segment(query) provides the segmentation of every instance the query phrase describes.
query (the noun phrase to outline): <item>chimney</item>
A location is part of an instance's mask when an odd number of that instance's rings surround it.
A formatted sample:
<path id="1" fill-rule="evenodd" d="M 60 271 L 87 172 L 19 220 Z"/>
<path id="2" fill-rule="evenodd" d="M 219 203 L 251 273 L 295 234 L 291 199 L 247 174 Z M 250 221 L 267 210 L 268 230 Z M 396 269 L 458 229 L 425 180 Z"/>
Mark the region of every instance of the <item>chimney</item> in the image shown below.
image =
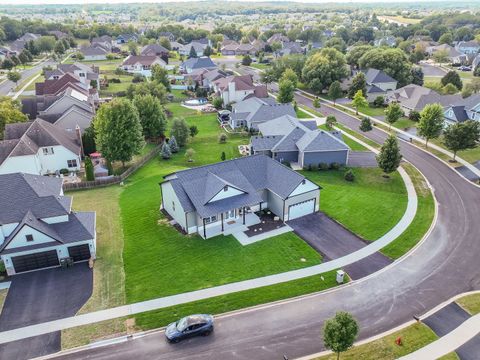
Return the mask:
<path id="1" fill-rule="evenodd" d="M 84 157 L 85 154 L 84 153 L 82 138 L 82 135 L 81 130 L 78 124 L 77 124 L 75 128 L 76 138 L 77 136 L 77 141 L 80 146 L 80 151 L 81 157 Z"/>

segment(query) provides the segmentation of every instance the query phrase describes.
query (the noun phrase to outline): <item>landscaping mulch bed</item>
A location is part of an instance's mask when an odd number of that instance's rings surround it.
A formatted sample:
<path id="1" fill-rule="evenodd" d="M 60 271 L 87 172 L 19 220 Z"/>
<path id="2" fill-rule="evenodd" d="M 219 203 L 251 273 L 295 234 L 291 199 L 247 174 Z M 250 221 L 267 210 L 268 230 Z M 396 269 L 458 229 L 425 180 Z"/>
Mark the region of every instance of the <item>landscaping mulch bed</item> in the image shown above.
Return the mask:
<path id="1" fill-rule="evenodd" d="M 266 212 L 262 211 L 262 213 L 256 213 L 262 221 L 261 223 L 248 227 L 248 230 L 244 232 L 248 237 L 256 236 L 262 233 L 271 231 L 285 226 L 285 223 L 281 220 L 274 221 L 274 218 L 276 215 L 270 212 L 270 215 Z"/>

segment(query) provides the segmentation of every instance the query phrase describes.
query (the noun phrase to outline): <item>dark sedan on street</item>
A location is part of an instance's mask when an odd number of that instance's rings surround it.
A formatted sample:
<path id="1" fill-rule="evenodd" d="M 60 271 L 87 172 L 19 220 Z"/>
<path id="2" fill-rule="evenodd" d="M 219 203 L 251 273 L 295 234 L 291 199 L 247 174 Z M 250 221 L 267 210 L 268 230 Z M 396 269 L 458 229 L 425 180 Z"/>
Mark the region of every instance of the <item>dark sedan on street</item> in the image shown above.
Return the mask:
<path id="1" fill-rule="evenodd" d="M 176 343 L 187 338 L 193 337 L 198 335 L 207 336 L 213 331 L 214 327 L 214 321 L 213 316 L 205 314 L 195 314 L 197 315 L 192 315 L 182 318 L 176 322 L 170 324 L 166 327 L 165 334 L 168 341 L 172 343 Z"/>

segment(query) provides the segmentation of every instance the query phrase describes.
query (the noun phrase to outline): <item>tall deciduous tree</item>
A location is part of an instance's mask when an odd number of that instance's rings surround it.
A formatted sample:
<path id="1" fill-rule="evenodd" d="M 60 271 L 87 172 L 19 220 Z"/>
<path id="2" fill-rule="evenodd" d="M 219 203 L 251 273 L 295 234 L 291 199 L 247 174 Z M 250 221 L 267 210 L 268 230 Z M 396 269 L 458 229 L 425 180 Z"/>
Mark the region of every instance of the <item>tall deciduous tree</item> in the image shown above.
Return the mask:
<path id="1" fill-rule="evenodd" d="M 294 99 L 294 93 L 295 89 L 294 85 L 290 80 L 286 79 L 282 79 L 279 83 L 279 89 L 277 99 L 278 102 L 283 103 L 289 103 L 293 101 Z"/>
<path id="2" fill-rule="evenodd" d="M 451 69 L 441 80 L 441 84 L 444 86 L 448 85 L 446 84 L 451 84 L 455 86 L 458 90 L 462 90 L 463 84 L 459 74 L 455 71 Z"/>
<path id="3" fill-rule="evenodd" d="M 337 360 L 340 358 L 340 353 L 347 351 L 348 349 L 352 347 L 354 342 L 357 337 L 359 331 L 359 327 L 357 322 L 352 315 L 346 312 L 337 312 L 333 318 L 327 320 L 324 325 L 324 332 L 323 336 L 325 347 L 337 354 Z"/>
<path id="4" fill-rule="evenodd" d="M 453 160 L 455 161 L 457 152 L 462 150 L 471 149 L 477 147 L 480 139 L 480 123 L 476 121 L 469 120 L 462 123 L 457 123 L 447 126 L 443 133 L 443 142 L 448 149 L 452 151 L 454 155 Z"/>
<path id="5" fill-rule="evenodd" d="M 392 124 L 393 124 L 399 120 L 404 114 L 399 104 L 392 101 L 385 110 L 385 119 L 389 124 L 389 131 L 391 128 Z"/>
<path id="6" fill-rule="evenodd" d="M 336 100 L 342 98 L 343 96 L 343 92 L 339 81 L 334 81 L 330 86 L 329 88 L 328 95 L 333 102 L 335 107 L 336 104 Z"/>
<path id="7" fill-rule="evenodd" d="M 18 82 L 21 78 L 21 73 L 17 71 L 10 71 L 7 75 L 8 80 L 9 80 L 17 84 Z"/>
<path id="8" fill-rule="evenodd" d="M 358 115 L 358 109 L 361 107 L 367 107 L 368 105 L 368 103 L 363 94 L 362 90 L 358 90 L 355 94 L 352 101 L 352 104 L 356 111 L 356 115 Z"/>
<path id="9" fill-rule="evenodd" d="M 339 81 L 348 76 L 348 71 L 344 55 L 337 50 L 332 48 L 325 48 L 314 54 L 308 58 L 302 71 L 302 77 L 312 90 L 319 93 L 326 89 L 335 81 Z"/>
<path id="10" fill-rule="evenodd" d="M 346 56 L 346 60 L 349 65 L 357 67 L 359 66 L 359 59 L 367 52 L 372 49 L 373 49 L 373 46 L 369 45 L 356 45 L 358 46 L 353 46 Z"/>
<path id="11" fill-rule="evenodd" d="M 268 90 L 268 85 L 276 81 L 276 74 L 274 69 L 270 68 L 268 68 L 261 73 L 260 77 L 260 81 L 266 85 Z"/>
<path id="12" fill-rule="evenodd" d="M 290 80 L 295 88 L 298 86 L 298 77 L 294 70 L 290 69 L 292 68 L 287 68 L 283 73 L 280 80 Z"/>
<path id="13" fill-rule="evenodd" d="M 380 151 L 376 158 L 379 168 L 381 168 L 385 174 L 389 174 L 396 170 L 400 164 L 402 158 L 396 137 L 392 133 L 386 140 L 382 146 Z"/>
<path id="14" fill-rule="evenodd" d="M 168 78 L 168 71 L 164 68 L 158 64 L 154 64 L 151 69 L 152 75 L 152 80 L 153 80 L 161 84 L 162 84 L 169 92 L 171 87 L 170 82 Z"/>
<path id="15" fill-rule="evenodd" d="M 179 147 L 182 147 L 186 145 L 189 135 L 189 129 L 185 119 L 181 118 L 176 118 L 172 121 L 170 133 L 173 138 L 174 136 Z"/>
<path id="16" fill-rule="evenodd" d="M 361 90 L 363 96 L 366 96 L 367 88 L 366 78 L 364 73 L 362 72 L 358 72 L 354 77 L 348 91 L 348 96 L 351 100 L 357 92 L 357 91 Z"/>
<path id="17" fill-rule="evenodd" d="M 420 112 L 420 119 L 417 127 L 419 135 L 425 138 L 426 142 L 425 143 L 426 147 L 428 147 L 428 140 L 436 138 L 441 134 L 444 124 L 443 107 L 439 104 L 429 104 Z"/>
<path id="18" fill-rule="evenodd" d="M 138 112 L 141 125 L 143 130 L 143 134 L 146 138 L 153 139 L 164 136 L 167 124 L 167 123 L 160 100 L 149 94 L 147 95 L 136 95 L 133 102 Z"/>
<path id="19" fill-rule="evenodd" d="M 122 98 L 117 98 L 112 101 L 101 106 L 97 113 L 94 121 L 95 139 L 98 149 L 107 160 L 112 161 L 121 161 L 124 167 L 126 162 L 131 160 L 134 155 L 138 154 L 144 145 L 144 139 L 142 133 L 142 128 L 137 109 L 128 99 Z"/>
<path id="20" fill-rule="evenodd" d="M 26 122 L 28 119 L 26 115 L 22 113 L 21 108 L 21 103 L 17 100 L 13 100 L 9 97 L 5 96 L 0 98 L 0 139 L 2 139 L 6 123 L 7 124 L 23 122 Z"/>

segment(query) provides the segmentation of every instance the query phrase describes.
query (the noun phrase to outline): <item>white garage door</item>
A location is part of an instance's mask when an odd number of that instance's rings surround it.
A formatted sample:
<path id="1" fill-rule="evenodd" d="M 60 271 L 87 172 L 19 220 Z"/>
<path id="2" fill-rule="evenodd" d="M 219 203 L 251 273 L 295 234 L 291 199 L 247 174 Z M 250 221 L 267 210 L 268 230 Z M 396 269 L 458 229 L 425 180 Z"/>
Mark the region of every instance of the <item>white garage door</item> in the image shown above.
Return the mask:
<path id="1" fill-rule="evenodd" d="M 313 213 L 315 211 L 314 206 L 315 208 L 315 199 L 311 199 L 306 201 L 291 205 L 289 208 L 289 220 L 290 220 L 301 217 L 305 215 Z"/>

